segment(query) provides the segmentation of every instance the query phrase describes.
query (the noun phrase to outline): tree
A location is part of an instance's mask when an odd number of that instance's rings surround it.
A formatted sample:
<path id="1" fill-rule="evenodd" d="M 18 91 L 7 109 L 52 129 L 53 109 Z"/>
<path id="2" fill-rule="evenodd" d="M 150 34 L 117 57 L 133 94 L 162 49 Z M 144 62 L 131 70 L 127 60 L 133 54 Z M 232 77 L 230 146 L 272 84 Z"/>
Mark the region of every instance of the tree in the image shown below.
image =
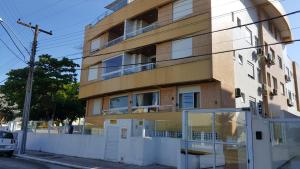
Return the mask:
<path id="1" fill-rule="evenodd" d="M 14 106 L 8 106 L 6 101 L 2 95 L 0 95 L 0 124 L 3 123 L 5 123 L 9 121 L 13 120 L 16 114 L 16 112 Z"/>
<path id="2" fill-rule="evenodd" d="M 76 67 L 80 66 L 71 60 L 66 58 L 59 60 L 48 55 L 41 55 L 35 65 L 35 72 L 33 85 L 31 107 L 30 116 L 30 120 L 57 120 L 61 121 L 67 118 L 72 118 L 82 117 L 84 114 L 84 106 L 78 99 L 78 90 L 79 86 L 76 81 L 77 81 Z M 12 70 L 8 73 L 7 72 L 8 77 L 7 81 L 0 87 L 0 91 L 4 94 L 9 105 L 17 105 L 18 109 L 22 112 L 24 101 L 26 83 L 28 72 L 28 67 L 20 69 Z"/>

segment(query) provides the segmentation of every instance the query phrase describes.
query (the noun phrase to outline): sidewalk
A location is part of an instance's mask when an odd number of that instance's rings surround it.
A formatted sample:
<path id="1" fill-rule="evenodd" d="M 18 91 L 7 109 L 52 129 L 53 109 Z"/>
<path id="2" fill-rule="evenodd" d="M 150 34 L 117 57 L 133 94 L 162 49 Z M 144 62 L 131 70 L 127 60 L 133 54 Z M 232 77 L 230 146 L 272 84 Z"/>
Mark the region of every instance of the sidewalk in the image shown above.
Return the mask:
<path id="1" fill-rule="evenodd" d="M 17 157 L 27 159 L 41 161 L 64 166 L 73 168 L 84 169 L 176 169 L 172 167 L 161 166 L 157 165 L 145 166 L 141 166 L 131 165 L 119 163 L 111 162 L 100 160 L 82 158 L 66 156 L 64 155 L 60 155 L 48 153 L 33 151 L 27 151 L 25 155 L 16 155 Z"/>

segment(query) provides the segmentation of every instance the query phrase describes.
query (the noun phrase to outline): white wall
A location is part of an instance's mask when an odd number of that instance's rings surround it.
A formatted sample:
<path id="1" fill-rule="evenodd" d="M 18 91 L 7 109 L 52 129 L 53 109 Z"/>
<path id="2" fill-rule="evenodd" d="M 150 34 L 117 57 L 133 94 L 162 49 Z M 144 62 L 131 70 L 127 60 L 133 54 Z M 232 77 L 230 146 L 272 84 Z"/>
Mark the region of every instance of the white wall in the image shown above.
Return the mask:
<path id="1" fill-rule="evenodd" d="M 245 101 L 244 103 L 240 97 L 236 99 L 236 108 L 246 107 L 250 106 L 249 103 L 250 96 L 256 99 L 256 103 L 262 100 L 262 96 L 258 94 L 258 88 L 262 85 L 258 83 L 257 72 L 257 68 L 259 67 L 258 60 L 252 60 L 252 53 L 257 51 L 254 49 L 236 51 L 232 57 L 235 67 L 235 87 L 240 88 L 243 93 L 245 93 Z M 235 26 L 237 26 L 237 18 L 241 18 L 241 25 L 254 22 L 258 20 L 257 10 L 253 7 L 254 3 L 250 0 L 221 0 L 212 0 L 212 29 L 213 31 Z M 250 25 L 246 27 L 251 30 L 252 34 L 252 38 L 253 42 L 252 45 L 247 42 L 245 34 L 243 32 L 245 27 L 238 28 L 217 33 L 213 33 L 213 45 L 217 50 L 221 47 L 222 51 L 225 50 L 231 50 L 230 47 L 234 49 L 244 48 L 248 47 L 255 46 L 255 36 L 259 37 L 258 36 L 258 25 Z M 254 79 L 248 77 L 247 64 L 247 60 L 254 64 L 254 70 L 255 72 Z M 239 64 L 238 59 L 239 54 L 243 56 L 243 65 Z M 228 49 L 223 49 L 224 46 L 228 46 Z"/>
<path id="2" fill-rule="evenodd" d="M 32 150 L 47 152 L 51 153 L 67 155 L 71 156 L 88 158 L 97 159 L 104 159 L 104 137 L 102 136 L 90 135 L 70 135 L 64 134 L 66 135 L 54 134 L 41 134 L 43 133 L 36 134 L 32 133 L 28 133 L 27 142 L 27 149 Z"/>

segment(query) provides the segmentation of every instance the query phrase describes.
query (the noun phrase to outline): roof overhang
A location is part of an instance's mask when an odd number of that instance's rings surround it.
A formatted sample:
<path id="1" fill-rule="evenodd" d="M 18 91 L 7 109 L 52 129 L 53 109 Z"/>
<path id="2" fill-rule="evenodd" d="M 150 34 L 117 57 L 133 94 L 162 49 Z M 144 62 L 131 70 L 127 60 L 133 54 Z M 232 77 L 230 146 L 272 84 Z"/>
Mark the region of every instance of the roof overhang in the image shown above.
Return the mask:
<path id="1" fill-rule="evenodd" d="M 253 0 L 257 5 L 261 4 L 261 6 L 260 6 L 269 17 L 275 17 L 283 15 L 287 14 L 286 13 L 283 7 L 279 1 L 269 0 Z M 282 36 L 283 41 L 292 41 L 293 39 L 291 28 L 288 17 L 286 16 L 278 19 L 274 19 L 273 22 L 281 33 L 281 38 Z"/>

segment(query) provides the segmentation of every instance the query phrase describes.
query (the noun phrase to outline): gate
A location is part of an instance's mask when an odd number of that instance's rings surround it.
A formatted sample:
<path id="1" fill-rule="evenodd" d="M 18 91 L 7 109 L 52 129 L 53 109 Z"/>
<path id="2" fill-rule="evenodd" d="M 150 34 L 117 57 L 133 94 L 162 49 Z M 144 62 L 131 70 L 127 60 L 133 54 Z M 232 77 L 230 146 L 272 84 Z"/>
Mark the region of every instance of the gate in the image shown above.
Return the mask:
<path id="1" fill-rule="evenodd" d="M 269 122 L 271 140 L 272 168 L 275 169 L 298 169 L 300 165 L 300 119 L 294 118 L 290 118 L 292 119 L 270 119 Z"/>
<path id="2" fill-rule="evenodd" d="M 198 110 L 184 111 L 182 115 L 182 126 L 183 138 L 181 143 L 180 156 L 180 169 L 210 169 L 253 169 L 252 139 L 251 122 L 251 114 L 250 109 L 200 109 Z"/>

